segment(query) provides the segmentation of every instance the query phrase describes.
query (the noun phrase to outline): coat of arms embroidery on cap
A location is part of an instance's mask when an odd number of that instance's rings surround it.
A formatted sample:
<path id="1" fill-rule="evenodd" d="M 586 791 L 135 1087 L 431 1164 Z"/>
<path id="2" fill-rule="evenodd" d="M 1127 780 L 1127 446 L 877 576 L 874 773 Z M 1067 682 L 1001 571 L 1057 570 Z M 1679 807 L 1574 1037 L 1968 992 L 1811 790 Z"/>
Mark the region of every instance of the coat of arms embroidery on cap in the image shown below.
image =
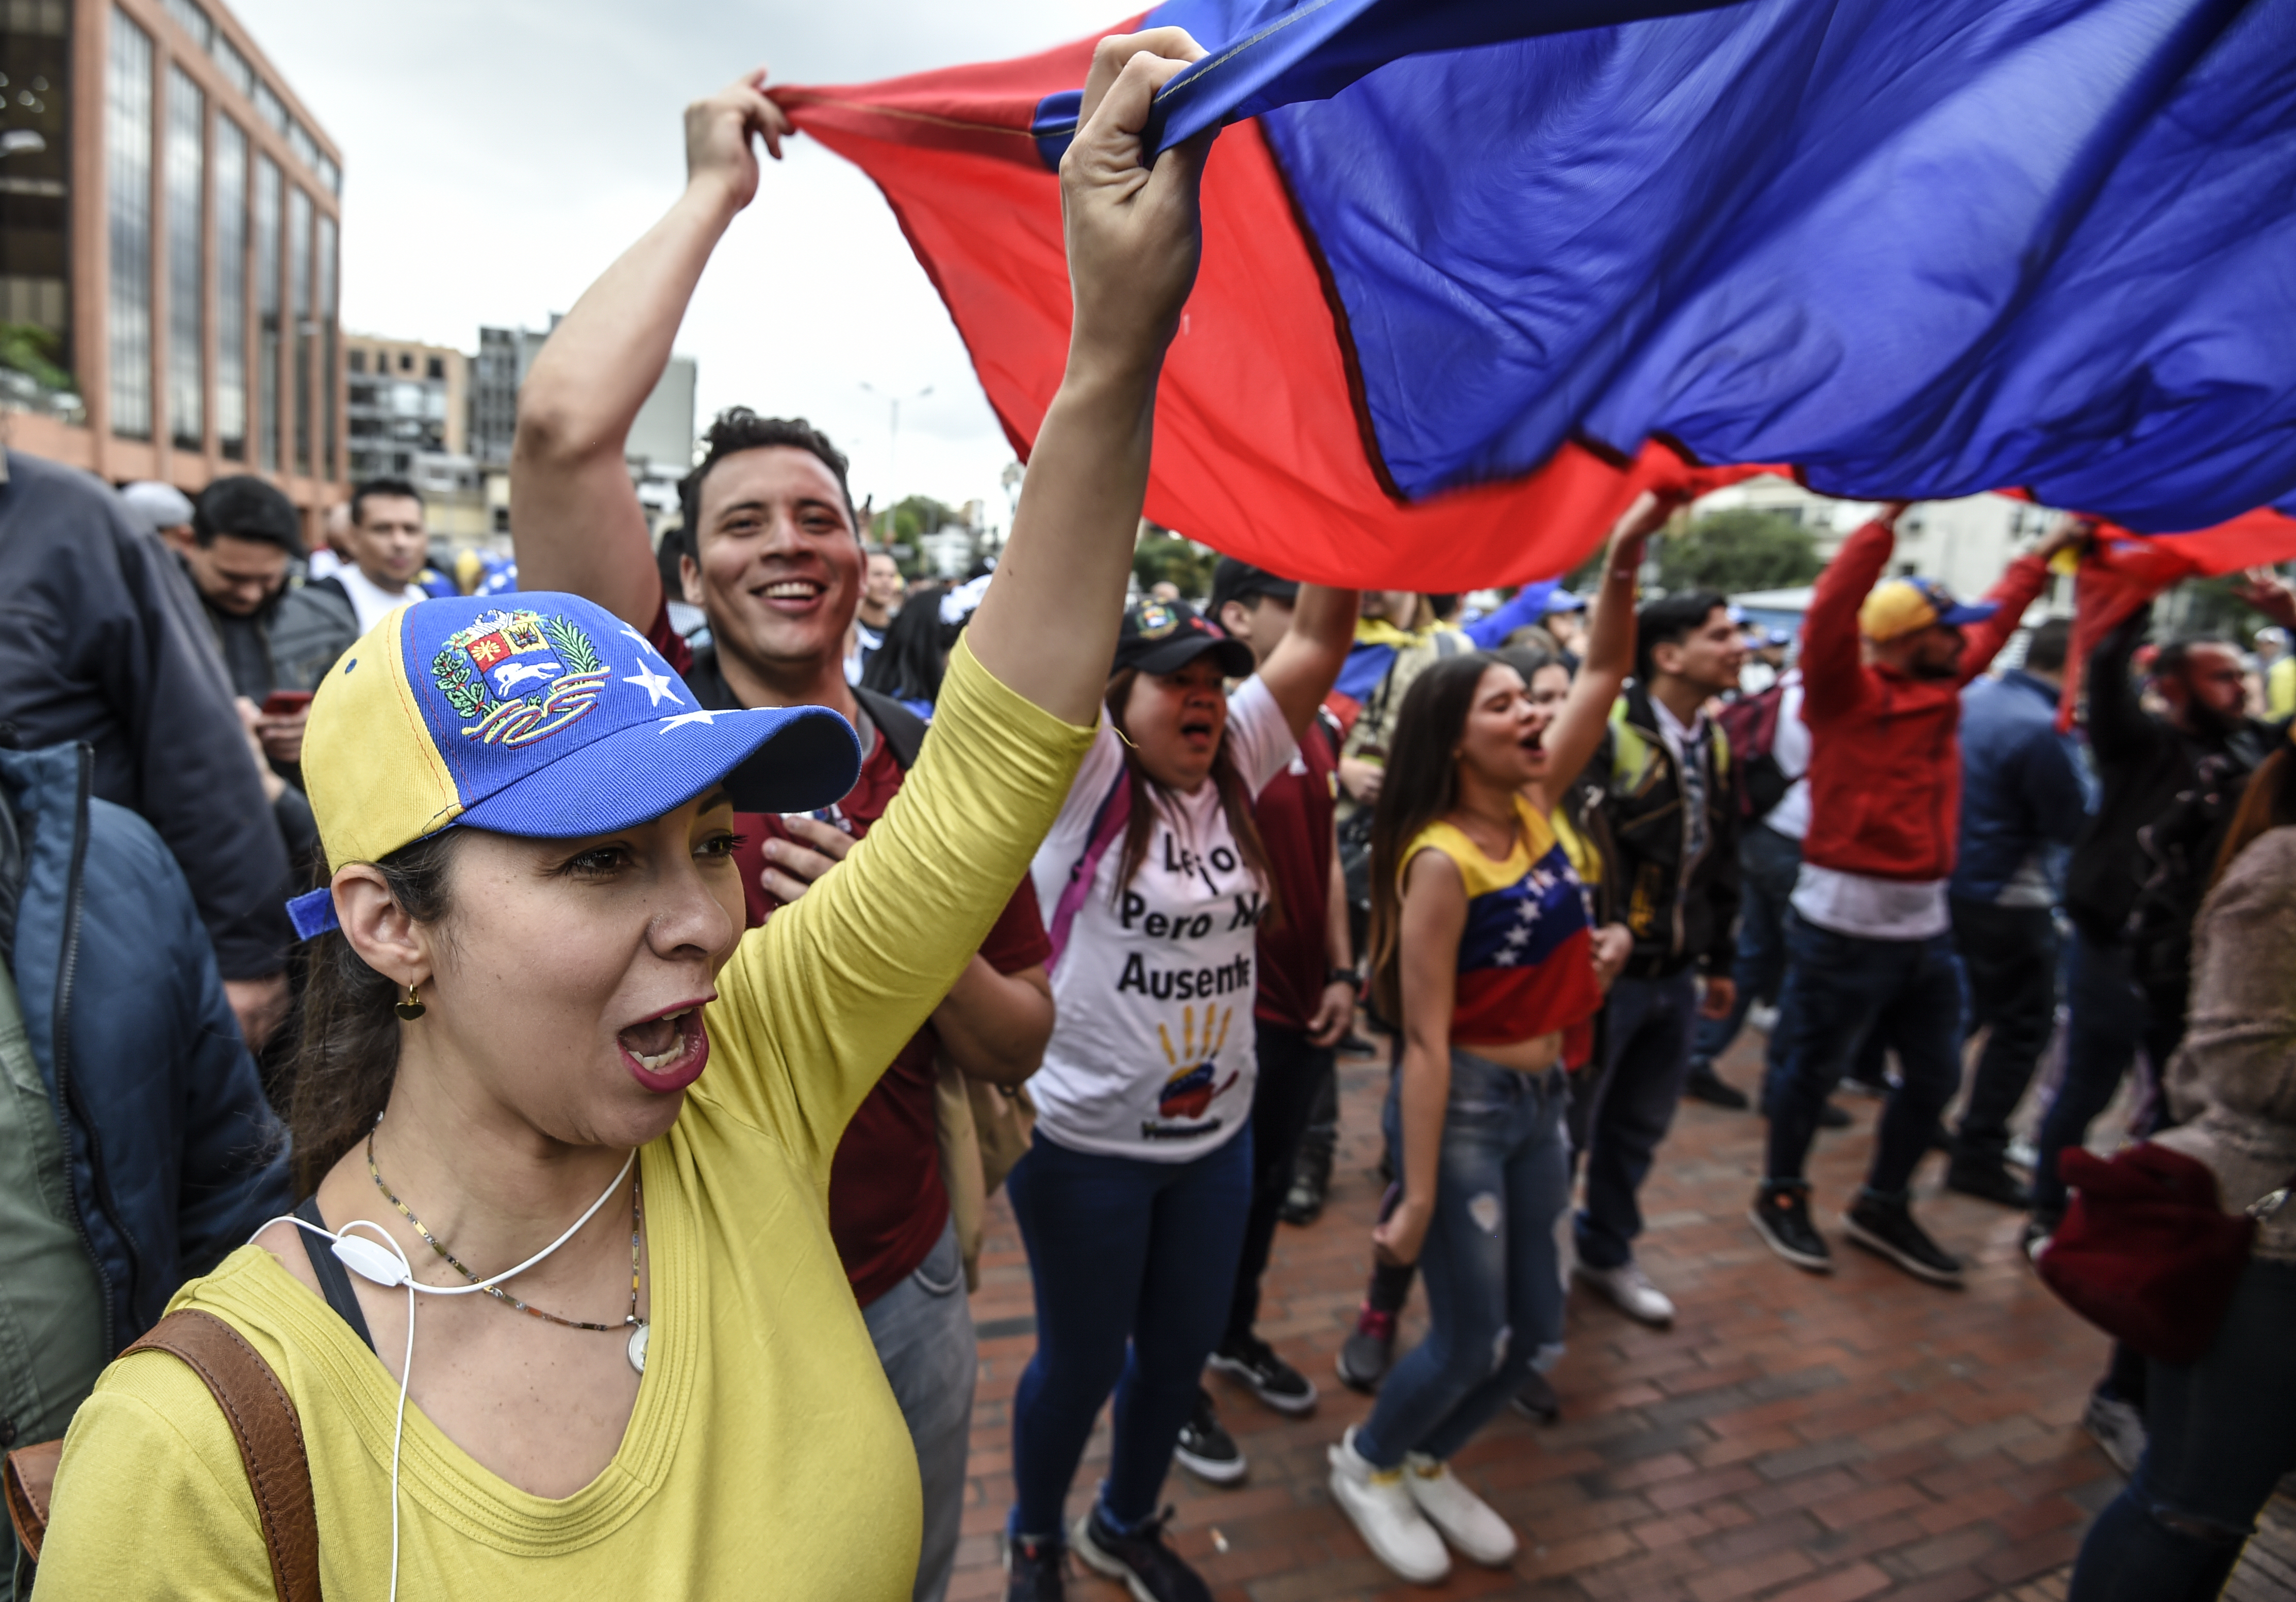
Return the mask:
<path id="1" fill-rule="evenodd" d="M 566 617 L 521 610 L 492 612 L 449 637 L 431 661 L 433 683 L 467 724 L 460 732 L 481 743 L 515 748 L 549 736 L 589 713 L 610 677 L 586 632 Z"/>

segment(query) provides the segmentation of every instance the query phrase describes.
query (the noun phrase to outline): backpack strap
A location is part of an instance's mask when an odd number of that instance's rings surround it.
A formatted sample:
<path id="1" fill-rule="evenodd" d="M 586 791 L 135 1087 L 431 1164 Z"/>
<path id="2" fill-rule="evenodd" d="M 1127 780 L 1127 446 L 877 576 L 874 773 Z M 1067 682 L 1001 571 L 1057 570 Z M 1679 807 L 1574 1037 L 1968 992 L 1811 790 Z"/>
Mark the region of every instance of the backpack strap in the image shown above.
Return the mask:
<path id="1" fill-rule="evenodd" d="M 1051 951 L 1046 968 L 1056 967 L 1065 949 L 1074 920 L 1090 892 L 1099 863 L 1115 840 L 1124 833 L 1130 815 L 1129 767 L 1121 767 L 1113 785 L 1095 811 L 1083 852 L 1070 868 L 1068 881 L 1046 924 L 1046 934 Z"/>
<path id="2" fill-rule="evenodd" d="M 268 1363 L 233 1327 L 210 1313 L 185 1308 L 169 1314 L 122 1354 L 164 1351 L 184 1363 L 207 1384 L 232 1430 L 256 1501 L 278 1602 L 320 1602 L 319 1533 L 308 1459 L 295 1406 Z"/>
<path id="3" fill-rule="evenodd" d="M 896 700 L 877 692 L 854 686 L 853 694 L 878 728 L 897 764 L 905 772 L 914 768 L 929 727 L 917 714 Z"/>

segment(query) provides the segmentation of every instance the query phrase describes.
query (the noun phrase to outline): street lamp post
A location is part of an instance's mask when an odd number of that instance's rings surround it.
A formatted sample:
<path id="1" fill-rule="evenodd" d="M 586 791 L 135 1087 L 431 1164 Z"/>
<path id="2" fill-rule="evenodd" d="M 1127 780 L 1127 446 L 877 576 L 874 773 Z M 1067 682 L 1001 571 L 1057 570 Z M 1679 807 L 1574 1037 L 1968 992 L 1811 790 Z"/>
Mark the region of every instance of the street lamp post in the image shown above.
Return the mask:
<path id="1" fill-rule="evenodd" d="M 933 386 L 929 384 L 913 394 L 904 397 L 881 390 L 864 380 L 859 386 L 870 393 L 888 401 L 890 405 L 888 494 L 891 502 L 898 502 L 898 438 L 900 410 L 905 399 L 911 401 L 919 400 L 933 393 Z"/>

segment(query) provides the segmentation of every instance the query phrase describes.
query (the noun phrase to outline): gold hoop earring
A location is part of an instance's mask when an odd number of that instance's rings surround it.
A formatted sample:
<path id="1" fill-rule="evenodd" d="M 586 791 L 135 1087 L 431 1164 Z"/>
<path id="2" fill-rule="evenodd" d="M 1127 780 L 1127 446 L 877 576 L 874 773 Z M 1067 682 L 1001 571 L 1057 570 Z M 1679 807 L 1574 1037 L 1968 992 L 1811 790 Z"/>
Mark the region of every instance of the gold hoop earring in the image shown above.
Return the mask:
<path id="1" fill-rule="evenodd" d="M 400 1019 L 410 1022 L 421 1019 L 427 1011 L 426 1004 L 421 999 L 414 983 L 410 980 L 406 986 L 406 998 L 395 1004 L 395 1011 Z"/>

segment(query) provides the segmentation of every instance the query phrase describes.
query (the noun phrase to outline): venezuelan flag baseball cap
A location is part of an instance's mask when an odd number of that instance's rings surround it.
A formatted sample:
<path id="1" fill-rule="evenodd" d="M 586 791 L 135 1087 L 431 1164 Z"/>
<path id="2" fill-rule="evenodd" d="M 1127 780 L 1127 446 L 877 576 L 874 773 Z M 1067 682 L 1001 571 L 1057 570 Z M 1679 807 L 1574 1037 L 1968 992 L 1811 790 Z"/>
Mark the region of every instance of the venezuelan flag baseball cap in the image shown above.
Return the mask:
<path id="1" fill-rule="evenodd" d="M 1999 609 L 1996 602 L 1959 603 L 1943 583 L 1925 578 L 1905 577 L 1888 579 L 1874 587 L 1862 604 L 1857 617 L 1863 636 L 1879 641 L 1895 638 L 1936 624 L 1957 627 L 1986 620 Z"/>
<path id="2" fill-rule="evenodd" d="M 522 837 L 573 838 L 624 829 L 673 810 L 743 768 L 743 806 L 768 811 L 807 811 L 840 800 L 857 780 L 861 753 L 853 727 L 828 708 L 708 711 L 643 635 L 599 606 L 569 594 L 532 593 L 426 600 L 396 609 L 347 652 L 324 679 L 312 702 L 302 752 L 302 776 L 332 872 L 352 861 L 373 861 L 451 826 L 470 826 Z M 288 904 L 302 938 L 335 925 L 330 891 L 322 888 Z"/>

